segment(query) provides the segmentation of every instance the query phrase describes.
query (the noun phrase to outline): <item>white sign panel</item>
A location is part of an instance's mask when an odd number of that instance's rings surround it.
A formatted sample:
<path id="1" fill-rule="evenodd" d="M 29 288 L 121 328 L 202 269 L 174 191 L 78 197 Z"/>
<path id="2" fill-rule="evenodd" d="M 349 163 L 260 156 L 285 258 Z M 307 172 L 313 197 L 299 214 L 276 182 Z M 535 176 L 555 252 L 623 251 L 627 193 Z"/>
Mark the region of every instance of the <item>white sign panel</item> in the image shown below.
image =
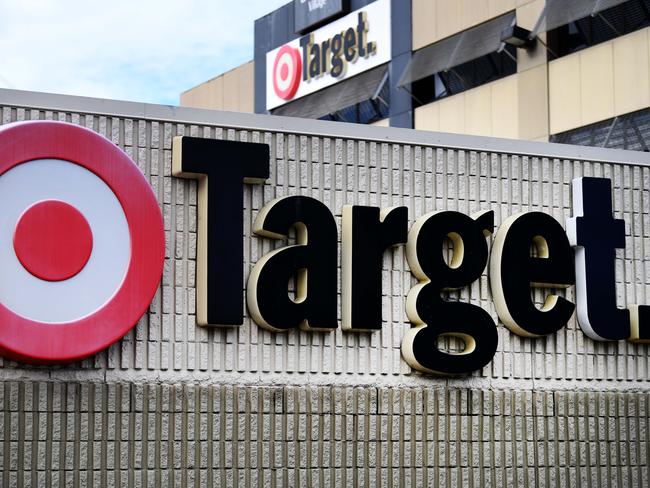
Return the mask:
<path id="1" fill-rule="evenodd" d="M 270 110 L 354 76 L 389 61 L 391 57 L 391 19 L 390 0 L 378 0 L 363 8 L 349 14 L 328 25 L 268 52 L 266 56 L 266 109 Z"/>

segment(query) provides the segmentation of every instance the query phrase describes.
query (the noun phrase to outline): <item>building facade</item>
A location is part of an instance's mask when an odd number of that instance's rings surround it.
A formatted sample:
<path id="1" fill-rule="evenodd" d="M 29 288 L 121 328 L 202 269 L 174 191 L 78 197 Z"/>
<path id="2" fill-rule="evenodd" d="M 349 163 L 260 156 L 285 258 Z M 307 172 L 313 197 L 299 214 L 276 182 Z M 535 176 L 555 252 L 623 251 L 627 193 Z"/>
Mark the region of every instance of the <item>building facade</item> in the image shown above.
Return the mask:
<path id="1" fill-rule="evenodd" d="M 129 333 L 106 349 L 73 364 L 32 366 L 1 358 L 0 473 L 3 486 L 447 486 L 593 486 L 649 487 L 650 410 L 648 345 L 640 342 L 594 340 L 583 331 L 574 314 L 560 330 L 536 338 L 524 337 L 505 326 L 495 303 L 493 271 L 486 266 L 469 285 L 443 292 L 445 300 L 469 304 L 487 314 L 496 328 L 495 352 L 486 365 L 467 375 L 442 376 L 419 372 L 405 354 L 404 342 L 414 327 L 406 296 L 418 282 L 407 246 L 400 245 L 381 254 L 381 328 L 368 333 L 341 328 L 342 307 L 337 306 L 336 327 L 328 332 L 295 328 L 281 333 L 259 325 L 260 307 L 251 301 L 249 288 L 241 326 L 207 327 L 197 325 L 201 275 L 202 183 L 172 175 L 177 174 L 176 137 L 197 137 L 199 141 L 259 143 L 268 149 L 268 176 L 263 183 L 242 185 L 243 260 L 245 279 L 287 241 L 254 235 L 257 220 L 271 212 L 269 205 L 280 197 L 309 197 L 332 214 L 335 246 L 347 241 L 345 206 L 406 207 L 410 232 L 433 210 L 452 212 L 457 216 L 492 210 L 496 236 L 485 239 L 491 253 L 508 218 L 523 211 L 549 214 L 561 227 L 578 214 L 574 179 L 592 176 L 607 182 L 614 218 L 625 220 L 624 248 L 609 255 L 615 265 L 615 302 L 620 310 L 632 304 L 650 304 L 650 270 L 647 257 L 650 244 L 650 159 L 645 153 L 367 126 L 161 106 L 4 90 L 0 90 L 1 127 L 19 121 L 53 120 L 87 128 L 109 140 L 133 160 L 150 185 L 163 215 L 165 250 L 162 281 L 148 310 Z M 573 286 L 531 293 L 536 307 L 541 307 L 548 292 L 574 303 L 581 299 Z M 345 301 L 341 254 L 336 251 L 337 303 Z M 453 353 L 459 345 L 450 337 L 430 346 Z M 431 251 L 437 256 L 450 250 L 445 247 Z M 301 245 L 299 234 L 287 242 Z M 453 269 L 453 253 L 445 262 Z"/>
<path id="2" fill-rule="evenodd" d="M 181 94 L 181 105 L 187 106 L 275 114 L 467 134 L 590 145 L 648 151 L 648 110 L 650 106 L 650 14 L 650 3 L 645 0 L 461 0 L 380 0 L 387 4 L 383 14 L 390 17 L 390 35 L 383 35 L 377 44 L 390 44 L 390 60 L 361 74 L 343 75 L 332 85 L 270 109 L 267 103 L 268 73 L 272 68 L 267 61 L 267 53 L 318 31 L 352 13 L 364 12 L 375 1 L 328 2 L 340 6 L 335 15 L 302 30 L 296 30 L 296 12 L 306 4 L 297 0 L 256 21 L 254 61 Z M 375 34 L 372 20 L 368 29 L 369 40 Z M 516 25 L 515 35 L 503 33 Z M 305 60 L 314 59 L 311 51 Z"/>

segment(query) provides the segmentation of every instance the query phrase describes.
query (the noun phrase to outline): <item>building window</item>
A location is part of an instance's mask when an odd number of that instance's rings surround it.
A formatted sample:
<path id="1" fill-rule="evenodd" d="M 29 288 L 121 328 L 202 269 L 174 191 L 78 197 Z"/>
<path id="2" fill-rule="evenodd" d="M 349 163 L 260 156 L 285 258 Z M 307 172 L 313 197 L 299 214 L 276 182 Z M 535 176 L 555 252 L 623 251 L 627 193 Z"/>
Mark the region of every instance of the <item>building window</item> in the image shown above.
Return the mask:
<path id="1" fill-rule="evenodd" d="M 385 119 L 389 116 L 390 94 L 390 86 L 387 79 L 382 82 L 381 88 L 372 98 L 336 111 L 319 118 L 322 120 L 335 121 L 366 124 L 370 124 L 379 120 Z"/>
<path id="2" fill-rule="evenodd" d="M 440 72 L 412 83 L 412 91 L 414 108 L 462 92 L 516 73 L 517 69 L 516 54 L 516 47 L 505 45 L 501 51 L 494 52 L 454 67 L 444 72 Z"/>
<path id="3" fill-rule="evenodd" d="M 650 142 L 650 109 L 645 109 L 640 111 L 620 116 L 576 129 L 550 136 L 550 141 L 559 143 L 610 148 L 624 149 L 649 152 Z"/>
<path id="4" fill-rule="evenodd" d="M 549 59 L 555 59 L 610 40 L 646 27 L 650 25 L 650 0 L 631 0 L 622 4 L 572 22 L 547 32 L 547 37 L 549 52 Z"/>

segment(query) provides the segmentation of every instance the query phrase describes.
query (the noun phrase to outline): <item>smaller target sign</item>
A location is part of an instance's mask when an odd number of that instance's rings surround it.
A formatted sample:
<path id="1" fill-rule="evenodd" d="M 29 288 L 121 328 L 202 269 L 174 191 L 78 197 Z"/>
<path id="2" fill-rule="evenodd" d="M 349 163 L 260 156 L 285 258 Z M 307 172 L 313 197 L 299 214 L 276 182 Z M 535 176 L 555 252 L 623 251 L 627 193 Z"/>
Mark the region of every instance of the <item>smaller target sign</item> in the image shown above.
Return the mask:
<path id="1" fill-rule="evenodd" d="M 58 363 L 79 360 L 100 351 L 124 336 L 137 322 L 147 309 L 159 284 L 164 260 L 164 238 L 162 218 L 156 198 L 144 176 L 126 154 L 105 138 L 85 128 L 61 122 L 37 121 L 11 124 L 0 127 L 0 231 L 0 355 L 14 360 L 36 363 Z"/>
<path id="2" fill-rule="evenodd" d="M 273 69 L 273 87 L 276 95 L 284 100 L 289 100 L 293 98 L 301 82 L 302 70 L 302 65 L 300 53 L 297 49 L 285 44 L 278 52 L 275 59 Z"/>
<path id="3" fill-rule="evenodd" d="M 298 99 L 319 91 L 386 63 L 391 60 L 391 0 L 374 0 L 363 7 L 273 49 L 267 52 L 265 58 L 265 102 L 266 110 L 270 111 Z M 330 14 L 329 6 L 337 2 L 329 2 L 326 8 Z M 313 4 L 325 4 L 322 0 Z M 300 10 L 307 8 L 305 4 Z M 311 0 L 309 8 L 313 7 Z M 339 9 L 336 14 L 342 13 Z"/>

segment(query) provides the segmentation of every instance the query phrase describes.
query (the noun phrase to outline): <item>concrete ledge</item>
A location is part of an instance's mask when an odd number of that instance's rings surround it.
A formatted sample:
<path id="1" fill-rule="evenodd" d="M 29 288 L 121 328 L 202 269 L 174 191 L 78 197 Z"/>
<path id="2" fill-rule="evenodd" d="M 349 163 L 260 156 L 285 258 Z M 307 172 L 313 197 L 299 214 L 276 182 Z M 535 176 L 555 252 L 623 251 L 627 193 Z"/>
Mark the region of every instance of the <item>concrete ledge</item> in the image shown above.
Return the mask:
<path id="1" fill-rule="evenodd" d="M 650 166 L 650 153 L 623 150 L 496 138 L 383 127 L 276 116 L 227 112 L 163 105 L 150 104 L 16 90 L 0 89 L 0 104 L 35 109 L 70 112 L 76 111 L 101 115 L 152 119 L 177 123 L 206 124 L 237 129 L 255 130 L 348 139 L 360 139 L 379 142 L 411 144 L 444 148 L 503 153 L 528 156 L 610 163 L 631 164 Z"/>

